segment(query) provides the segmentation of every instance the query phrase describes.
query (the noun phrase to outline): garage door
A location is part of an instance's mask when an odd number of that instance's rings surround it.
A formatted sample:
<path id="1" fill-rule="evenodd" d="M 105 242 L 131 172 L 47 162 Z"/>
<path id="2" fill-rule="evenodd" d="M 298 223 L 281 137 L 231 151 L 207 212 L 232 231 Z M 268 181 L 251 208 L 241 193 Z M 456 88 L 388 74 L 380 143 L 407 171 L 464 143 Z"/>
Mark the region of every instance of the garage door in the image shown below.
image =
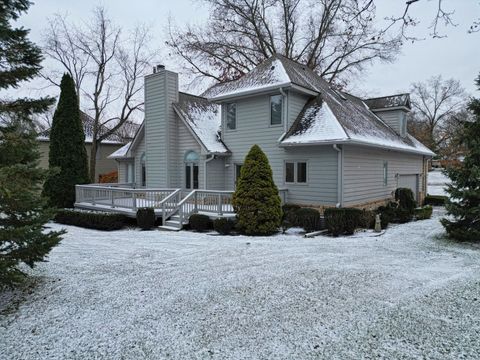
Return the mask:
<path id="1" fill-rule="evenodd" d="M 411 189 L 414 194 L 415 198 L 415 200 L 417 200 L 418 190 L 418 175 L 416 174 L 414 175 L 399 175 L 398 178 L 398 187 L 401 188 L 407 188 Z"/>

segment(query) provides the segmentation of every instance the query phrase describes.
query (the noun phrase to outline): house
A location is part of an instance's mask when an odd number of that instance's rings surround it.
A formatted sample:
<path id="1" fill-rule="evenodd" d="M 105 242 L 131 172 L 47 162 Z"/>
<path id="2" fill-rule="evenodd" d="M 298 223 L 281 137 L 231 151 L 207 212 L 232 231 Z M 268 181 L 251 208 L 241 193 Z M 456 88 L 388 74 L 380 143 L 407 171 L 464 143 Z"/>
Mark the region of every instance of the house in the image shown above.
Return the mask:
<path id="1" fill-rule="evenodd" d="M 95 180 L 98 182 L 100 175 L 107 174 L 116 171 L 118 167 L 116 161 L 110 158 L 109 155 L 125 145 L 125 141 L 120 137 L 115 135 L 109 137 L 101 142 L 97 150 Z M 47 129 L 39 134 L 37 138 L 39 143 L 40 159 L 40 167 L 47 169 L 49 166 L 49 149 L 50 141 L 49 137 L 50 129 Z M 85 139 L 85 143 L 88 159 L 90 161 L 91 148 L 92 144 L 93 120 L 89 115 L 81 111 L 80 114 L 82 122 L 84 125 Z"/>
<path id="2" fill-rule="evenodd" d="M 127 189 L 117 190 L 101 206 L 98 201 L 107 196 L 104 189 L 96 189 L 95 207 L 103 206 L 107 210 L 126 208 L 136 209 L 139 201 L 156 208 L 165 221 L 170 217 L 182 223 L 191 212 L 215 212 L 222 215 L 233 212 L 228 202 L 245 157 L 252 145 L 258 144 L 266 154 L 272 168 L 274 180 L 281 191 L 282 198 L 285 202 L 318 208 L 338 206 L 349 207 L 375 207 L 390 199 L 394 190 L 399 187 L 411 187 L 419 203 L 423 200 L 426 190 L 427 164 L 433 153 L 407 132 L 407 114 L 410 110 L 409 94 L 403 94 L 372 99 L 362 99 L 334 89 L 328 83 L 307 67 L 277 54 L 262 63 L 238 80 L 218 84 L 210 88 L 201 97 L 179 92 L 177 74 L 160 66 L 145 78 L 145 119 L 132 142 L 113 153 L 110 157 L 118 162 L 119 183 L 129 183 L 134 188 L 127 206 L 114 200 L 127 197 Z M 90 208 L 92 204 L 92 189 L 78 188 L 78 207 Z M 167 191 L 164 195 L 152 193 L 152 189 Z M 184 210 L 189 203 L 191 208 Z"/>

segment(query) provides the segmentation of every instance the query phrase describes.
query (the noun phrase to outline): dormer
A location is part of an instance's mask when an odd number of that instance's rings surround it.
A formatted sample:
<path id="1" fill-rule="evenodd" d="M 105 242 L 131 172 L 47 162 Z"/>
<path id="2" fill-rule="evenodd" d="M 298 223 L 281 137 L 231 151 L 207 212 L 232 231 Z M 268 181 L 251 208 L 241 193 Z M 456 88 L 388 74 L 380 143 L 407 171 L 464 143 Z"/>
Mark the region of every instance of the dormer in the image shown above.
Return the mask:
<path id="1" fill-rule="evenodd" d="M 407 136 L 407 115 L 411 108 L 410 98 L 409 94 L 400 94 L 396 95 L 374 98 L 364 100 L 365 103 L 373 113 L 374 113 L 399 134 L 400 136 L 405 137 Z"/>

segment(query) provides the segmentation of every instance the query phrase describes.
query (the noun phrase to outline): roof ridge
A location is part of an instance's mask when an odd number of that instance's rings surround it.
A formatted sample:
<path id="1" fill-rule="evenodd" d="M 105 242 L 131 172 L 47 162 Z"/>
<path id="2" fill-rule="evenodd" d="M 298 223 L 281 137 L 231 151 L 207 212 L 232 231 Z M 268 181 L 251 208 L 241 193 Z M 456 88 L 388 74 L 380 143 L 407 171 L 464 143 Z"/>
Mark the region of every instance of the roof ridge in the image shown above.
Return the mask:
<path id="1" fill-rule="evenodd" d="M 400 93 L 389 95 L 382 96 L 370 98 L 361 99 L 363 100 L 374 100 L 386 98 L 400 96 L 406 95 L 410 95 L 411 94 L 407 92 L 405 93 Z M 358 98 L 359 97 L 355 96 L 356 97 Z"/>

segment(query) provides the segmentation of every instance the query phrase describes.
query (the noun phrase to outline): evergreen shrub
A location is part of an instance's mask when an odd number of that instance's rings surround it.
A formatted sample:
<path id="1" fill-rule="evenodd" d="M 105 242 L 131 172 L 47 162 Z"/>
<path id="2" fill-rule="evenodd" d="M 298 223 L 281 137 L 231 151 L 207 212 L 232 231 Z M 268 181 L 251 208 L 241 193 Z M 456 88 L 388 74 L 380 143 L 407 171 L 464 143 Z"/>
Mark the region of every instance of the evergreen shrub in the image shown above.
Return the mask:
<path id="1" fill-rule="evenodd" d="M 86 228 L 109 231 L 122 229 L 127 222 L 126 216 L 119 214 L 95 212 L 90 212 L 66 209 L 59 209 L 53 221 L 61 224 L 70 225 Z"/>
<path id="2" fill-rule="evenodd" d="M 155 225 L 155 213 L 153 208 L 141 208 L 137 210 L 136 217 L 137 225 L 143 230 L 148 230 L 152 229 Z"/>
<path id="3" fill-rule="evenodd" d="M 229 235 L 234 230 L 236 225 L 236 221 L 232 219 L 224 218 L 218 218 L 213 221 L 213 226 L 215 231 L 222 235 Z"/>
<path id="4" fill-rule="evenodd" d="M 189 227 L 193 230 L 199 232 L 204 232 L 209 230 L 212 229 L 212 222 L 208 216 L 207 215 L 199 214 L 194 214 L 190 216 L 189 221 Z"/>

